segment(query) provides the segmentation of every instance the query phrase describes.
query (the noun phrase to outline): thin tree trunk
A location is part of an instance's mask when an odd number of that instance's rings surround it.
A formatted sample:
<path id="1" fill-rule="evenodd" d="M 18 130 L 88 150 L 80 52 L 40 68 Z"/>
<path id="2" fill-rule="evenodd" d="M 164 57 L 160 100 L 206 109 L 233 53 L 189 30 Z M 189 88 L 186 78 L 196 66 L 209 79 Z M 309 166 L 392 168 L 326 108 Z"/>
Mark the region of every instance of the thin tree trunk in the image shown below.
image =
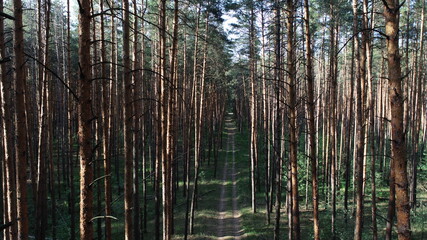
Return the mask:
<path id="1" fill-rule="evenodd" d="M 79 63 L 80 69 L 78 85 L 80 94 L 78 104 L 78 108 L 79 112 L 78 117 L 78 126 L 80 165 L 80 240 L 93 240 L 93 224 L 92 220 L 93 216 L 93 188 L 92 184 L 94 176 L 92 163 L 93 159 L 93 152 L 91 139 L 92 137 L 92 124 L 91 120 L 93 119 L 91 108 L 92 84 L 91 61 L 90 49 L 91 43 L 90 35 L 91 13 L 90 8 L 91 4 L 91 0 L 81 0 L 79 15 Z"/>
<path id="2" fill-rule="evenodd" d="M 133 198 L 133 142 L 133 85 L 130 58 L 130 17 L 129 2 L 124 0 L 124 5 L 123 38 L 123 91 L 125 95 L 124 98 L 124 110 L 123 114 L 124 120 L 124 142 L 125 162 L 124 185 L 124 193 L 125 229 L 125 240 L 133 240 Z"/>
<path id="3" fill-rule="evenodd" d="M 139 25 L 138 17 L 134 17 L 134 23 L 133 44 L 134 48 L 133 55 L 133 64 L 134 70 L 132 73 L 134 88 L 133 107 L 135 116 L 134 119 L 133 142 L 134 146 L 133 169 L 132 168 L 133 188 L 132 190 L 133 194 L 133 240 L 141 240 L 141 233 L 140 218 L 141 214 L 140 209 L 139 189 L 140 170 L 139 165 L 144 151 L 142 148 L 142 136 L 143 134 L 141 125 L 142 111 L 142 75 L 143 71 L 142 70 L 141 55 L 139 33 L 141 29 Z M 136 0 L 133 0 L 134 15 L 138 16 L 138 4 Z"/>
<path id="4" fill-rule="evenodd" d="M 370 131 L 371 135 L 370 139 L 371 139 L 370 143 L 371 151 L 371 192 L 372 196 L 371 199 L 372 203 L 371 207 L 372 213 L 371 220 L 372 218 L 372 230 L 373 240 L 378 240 L 377 217 L 376 192 L 376 164 L 377 152 L 375 149 L 375 119 L 374 121 L 375 115 L 375 108 L 374 110 L 375 103 L 372 79 L 370 81 L 371 88 L 370 113 Z"/>
<path id="5" fill-rule="evenodd" d="M 275 17 L 275 31 L 274 29 L 275 37 L 275 44 L 274 48 L 275 54 L 275 65 L 274 74 L 276 97 L 276 103 L 275 116 L 271 118 L 274 119 L 274 123 L 271 125 L 278 129 L 279 110 L 280 98 L 280 88 L 279 84 L 282 83 L 281 72 L 280 70 L 282 66 L 281 65 L 281 13 L 280 0 L 275 0 L 274 5 Z M 280 159 L 278 139 L 277 135 L 277 131 L 272 131 L 274 135 L 274 151 L 275 167 L 273 167 L 275 174 L 276 199 L 275 206 L 275 215 L 274 240 L 280 240 L 280 219 L 281 197 L 281 187 L 282 169 L 281 171 L 282 164 L 282 160 Z"/>
<path id="6" fill-rule="evenodd" d="M 70 189 L 69 198 L 70 227 L 70 240 L 76 240 L 76 235 L 75 207 L 75 203 L 74 172 L 74 158 L 73 154 L 74 134 L 74 130 L 73 126 L 74 122 L 74 105 L 71 92 L 69 92 L 67 97 L 68 99 L 68 113 L 67 111 L 68 119 L 68 156 L 69 178 L 69 185 Z M 70 0 L 67 0 L 67 46 L 71 45 L 71 24 Z M 68 86 L 72 88 L 72 84 L 71 75 L 72 77 L 71 68 L 71 48 L 67 47 L 67 80 Z"/>
<path id="7" fill-rule="evenodd" d="M 345 219 L 347 222 L 348 204 L 348 197 L 350 185 L 350 179 L 351 171 L 350 173 L 351 157 L 351 143 L 352 139 L 351 134 L 353 133 L 352 129 L 353 115 L 353 104 L 354 88 L 355 76 L 358 70 L 357 66 L 358 58 L 358 43 L 357 34 L 356 36 L 357 30 L 357 14 L 354 4 L 358 2 L 353 1 L 353 33 L 354 37 L 352 43 L 351 63 L 350 70 L 350 90 L 348 114 L 347 129 L 346 153 L 345 168 L 345 182 L 344 199 Z"/>
<path id="8" fill-rule="evenodd" d="M 2 194 L 3 198 L 2 203 L 2 211 L 1 216 L 4 223 L 8 223 L 12 213 L 11 209 L 9 207 L 11 203 L 12 191 L 10 177 L 15 175 L 10 174 L 11 165 L 12 161 L 11 140 L 10 136 L 12 136 L 11 132 L 12 120 L 10 110 L 8 106 L 10 99 L 9 92 L 13 91 L 10 89 L 11 85 L 6 76 L 6 68 L 4 64 L 0 64 L 0 85 L 1 123 L 0 135 L 3 149 L 2 154 L 1 168 Z M 4 18 L 0 18 L 0 59 L 4 59 L 6 51 L 4 43 Z M 13 231 L 16 235 L 16 223 L 10 227 L 2 230 L 2 235 L 5 240 L 10 240 Z M 0 12 L 4 11 L 3 0 L 0 0 Z M 16 219 L 16 211 L 14 215 L 13 219 Z M 7 84 L 8 88 L 5 88 Z"/>
<path id="9" fill-rule="evenodd" d="M 266 217 L 266 221 L 269 226 L 271 220 L 270 217 L 271 210 L 270 201 L 271 196 L 269 195 L 269 191 L 271 183 L 270 178 L 271 180 L 271 169 L 270 158 L 269 125 L 269 120 L 268 97 L 268 93 L 266 81 L 266 59 L 265 50 L 266 46 L 265 39 L 266 39 L 265 32 L 265 9 L 262 4 L 261 9 L 261 25 L 262 43 L 261 50 L 262 54 L 261 58 L 262 80 L 262 95 L 263 117 L 264 144 L 265 153 L 264 151 L 265 161 L 265 195 Z"/>
<path id="10" fill-rule="evenodd" d="M 330 149 L 331 173 L 330 177 L 331 181 L 331 205 L 332 209 L 331 218 L 331 225 L 332 239 L 336 238 L 335 234 L 336 210 L 336 176 L 337 156 L 336 141 L 337 119 L 337 115 L 336 111 L 337 107 L 337 78 L 335 72 L 336 60 L 336 41 L 335 41 L 337 32 L 336 29 L 337 28 L 334 15 L 335 15 L 334 9 L 335 7 L 331 1 L 330 6 L 331 23 L 330 30 L 330 44 L 331 42 L 330 50 L 330 66 L 329 70 L 330 88 L 330 103 L 329 114 L 330 118 L 329 120 Z"/>
<path id="11" fill-rule="evenodd" d="M 305 25 L 306 51 L 306 58 L 307 66 L 306 64 L 307 92 L 308 126 L 309 136 L 309 156 L 311 163 L 312 190 L 313 212 L 313 217 L 314 239 L 319 240 L 320 238 L 320 234 L 318 210 L 318 204 L 319 206 L 318 197 L 317 166 L 317 155 L 316 151 L 317 147 L 316 145 L 315 112 L 314 87 L 313 65 L 311 35 L 310 26 L 309 0 L 304 0 L 304 17 Z"/>
<path id="12" fill-rule="evenodd" d="M 104 63 L 107 59 L 105 40 L 105 32 L 104 15 L 101 15 L 100 25 L 101 29 L 101 63 L 102 95 L 102 138 L 102 143 L 104 171 L 105 178 L 104 179 L 104 188 L 105 210 L 105 240 L 112 240 L 112 233 L 111 218 L 109 217 L 112 213 L 111 204 L 112 200 L 111 187 L 111 169 L 109 137 L 110 116 L 109 115 L 109 84 L 108 80 L 109 76 L 107 69 L 106 63 Z M 100 1 L 100 11 L 104 13 L 104 1 Z"/>
<path id="13" fill-rule="evenodd" d="M 174 213 L 173 208 L 175 192 L 174 181 L 174 169 L 178 167 L 174 163 L 176 143 L 176 129 L 175 118 L 177 111 L 177 92 L 176 88 L 177 84 L 177 63 L 178 41 L 178 6 L 179 8 L 178 0 L 174 0 L 174 11 L 173 34 L 172 47 L 171 51 L 170 62 L 170 81 L 173 81 L 173 84 L 170 84 L 169 87 L 167 125 L 167 152 L 169 163 L 169 183 L 169 189 L 168 198 L 169 206 L 167 214 L 168 222 L 168 230 L 170 238 L 174 231 Z"/>
<path id="14" fill-rule="evenodd" d="M 42 58 L 41 74 L 40 75 L 39 83 L 42 87 L 40 92 L 41 98 L 40 114 L 38 138 L 39 141 L 38 146 L 37 177 L 36 218 L 37 222 L 36 235 L 36 239 L 45 239 L 46 237 L 47 213 L 47 168 L 48 170 L 47 160 L 50 159 L 50 153 L 49 149 L 51 148 L 49 139 L 50 127 L 49 129 L 50 121 L 49 113 L 50 107 L 48 102 L 50 86 L 48 79 L 49 78 L 48 73 L 45 67 L 49 67 L 49 57 L 50 17 L 50 1 L 46 1 L 45 14 L 45 21 L 46 26 L 44 40 L 44 50 Z M 41 6 L 39 6 L 39 14 L 41 14 Z"/>
<path id="15" fill-rule="evenodd" d="M 192 102 L 191 106 L 193 106 L 194 116 L 194 134 L 195 138 L 194 143 L 194 168 L 195 174 L 194 178 L 193 189 L 191 197 L 191 201 L 189 211 L 189 234 L 193 234 L 193 229 L 194 213 L 196 197 L 197 187 L 198 174 L 199 160 L 197 136 L 197 128 L 198 120 L 197 122 L 198 112 L 197 90 L 198 88 L 197 58 L 198 52 L 198 44 L 199 38 L 198 34 L 199 32 L 200 16 L 201 10 L 199 5 L 198 10 L 196 22 L 196 27 L 194 45 L 193 70 L 193 81 L 191 101 Z"/>
<path id="16" fill-rule="evenodd" d="M 169 94 L 168 95 L 169 86 L 167 81 L 166 72 L 166 0 L 159 0 L 159 52 L 159 74 L 160 80 L 159 84 L 160 88 L 160 114 L 159 112 L 160 120 L 160 139 L 159 141 L 160 145 L 162 168 L 162 195 L 163 237 L 164 240 L 170 240 L 172 235 L 170 219 L 172 198 L 171 190 L 172 191 L 170 182 L 172 173 L 171 170 L 171 160 L 169 155 L 168 142 L 168 138 L 170 129 L 168 127 L 168 122 L 170 113 L 167 106 Z"/>
<path id="17" fill-rule="evenodd" d="M 378 240 L 377 216 L 376 193 L 376 162 L 377 156 L 375 136 L 375 114 L 376 108 L 375 101 L 376 99 L 374 85 L 374 81 L 372 75 L 373 60 L 372 51 L 372 33 L 368 32 L 368 38 L 366 43 L 367 53 L 367 63 L 368 89 L 367 93 L 369 93 L 369 111 L 367 119 L 367 125 L 368 127 L 366 131 L 368 136 L 367 140 L 367 146 L 370 142 L 371 162 L 371 202 L 372 200 L 371 208 L 372 232 L 373 240 Z M 365 14 L 366 22 L 368 22 L 368 1 L 366 0 L 363 3 L 363 7 Z M 370 14 L 371 18 L 371 22 L 367 24 L 370 28 L 374 28 L 374 6 Z"/>
<path id="18" fill-rule="evenodd" d="M 293 239 L 300 239 L 300 221 L 299 217 L 298 172 L 297 156 L 298 148 L 297 117 L 297 102 L 296 60 L 295 52 L 294 33 L 294 19 L 295 9 L 293 0 L 287 0 L 287 10 L 288 14 L 287 19 L 287 48 L 288 50 L 287 59 L 289 87 L 289 96 L 290 117 L 289 121 L 290 135 L 290 152 L 291 174 L 292 216 L 292 231 Z"/>
<path id="19" fill-rule="evenodd" d="M 412 145 L 413 143 L 412 152 L 412 176 L 410 187 L 410 200 L 411 208 L 415 211 L 417 199 L 417 183 L 418 161 L 421 161 L 422 157 L 421 145 L 419 141 L 420 139 L 421 122 L 422 110 L 421 108 L 422 104 L 423 94 L 422 88 L 425 75 L 424 70 L 424 45 L 425 23 L 424 25 L 425 17 L 425 1 L 422 1 L 422 8 L 421 12 L 419 46 L 420 52 L 419 65 L 419 69 L 417 69 L 417 78 L 414 79 L 413 102 L 414 102 L 412 112 L 413 110 L 413 116 L 412 120 L 413 124 L 412 133 Z"/>
<path id="20" fill-rule="evenodd" d="M 365 135 L 364 128 L 364 88 L 366 76 L 366 30 L 362 34 L 362 43 L 360 49 L 360 58 L 359 75 L 356 77 L 357 81 L 357 123 L 356 127 L 357 131 L 356 138 L 357 136 L 356 143 L 355 174 L 356 194 L 355 193 L 356 201 L 356 214 L 354 236 L 354 240 L 361 240 L 363 231 L 363 203 L 364 199 L 363 194 L 363 174 L 364 144 L 364 139 Z M 363 18 L 363 27 L 367 26 L 366 25 L 365 18 Z M 357 2 L 352 6 L 357 9 Z M 358 18 L 357 17 L 357 13 L 353 14 Z"/>
<path id="21" fill-rule="evenodd" d="M 252 1 L 250 9 L 251 13 L 250 18 L 250 29 L 249 33 L 250 37 L 250 58 L 249 62 L 250 66 L 250 76 L 251 92 L 251 96 L 250 105 L 251 103 L 250 112 L 251 117 L 250 120 L 250 129 L 251 135 L 250 146 L 251 176 L 251 200 L 252 212 L 256 214 L 256 176 L 257 150 L 257 135 L 256 106 L 257 108 L 256 99 L 256 79 L 255 73 L 256 69 L 255 48 L 255 25 L 254 27 L 255 16 L 253 3 Z"/>

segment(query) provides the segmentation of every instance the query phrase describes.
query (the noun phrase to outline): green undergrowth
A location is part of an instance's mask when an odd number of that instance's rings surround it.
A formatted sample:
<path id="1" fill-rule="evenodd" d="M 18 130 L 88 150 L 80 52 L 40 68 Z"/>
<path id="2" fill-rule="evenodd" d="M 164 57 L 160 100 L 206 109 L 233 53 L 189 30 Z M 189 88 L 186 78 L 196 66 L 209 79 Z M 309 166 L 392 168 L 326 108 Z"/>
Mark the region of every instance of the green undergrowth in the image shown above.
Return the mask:
<path id="1" fill-rule="evenodd" d="M 271 215 L 271 224 L 267 224 L 265 211 L 264 178 L 264 156 L 261 150 L 259 154 L 259 163 L 261 184 L 257 196 L 257 213 L 253 213 L 251 208 L 250 183 L 249 132 L 244 130 L 235 134 L 235 165 L 238 196 L 238 205 L 241 215 L 241 226 L 244 232 L 243 239 L 253 240 L 273 239 L 274 223 L 274 211 Z M 227 149 L 227 128 L 223 133 L 223 145 L 218 154 L 217 174 L 214 178 L 214 164 L 212 159 L 209 166 L 206 157 L 200 168 L 199 195 L 198 204 L 195 216 L 194 234 L 188 239 L 217 239 L 218 223 L 218 211 L 224 163 L 227 156 L 231 165 L 232 154 L 231 148 Z M 425 158 L 419 165 L 418 180 L 418 202 L 416 211 L 412 211 L 411 224 L 413 235 L 412 239 L 427 239 L 427 177 L 427 162 Z M 123 188 L 123 161 L 119 157 L 119 179 L 113 174 L 112 179 L 113 195 L 112 214 L 117 220 L 112 220 L 112 227 L 113 239 L 123 239 L 124 233 Z M 55 226 L 57 239 L 70 239 L 70 219 L 68 201 L 69 191 L 64 180 L 61 180 L 61 186 L 56 188 L 56 222 Z M 341 179 L 341 187 L 337 194 L 336 239 L 352 239 L 354 230 L 353 201 L 353 191 L 349 192 L 349 212 L 345 211 L 343 206 L 344 184 Z M 313 225 L 310 196 L 308 202 L 308 210 L 305 206 L 305 196 L 306 172 L 305 158 L 304 154 L 299 154 L 299 183 L 301 219 L 301 233 L 302 239 L 313 239 Z M 376 176 L 377 181 L 378 213 L 377 221 L 379 239 L 384 239 L 387 213 L 388 186 L 385 181 L 380 180 L 383 174 L 378 172 Z M 180 180 L 178 191 L 176 192 L 177 200 L 174 211 L 174 222 L 175 232 L 174 239 L 183 239 L 185 218 L 186 204 L 183 194 L 183 182 Z M 326 196 L 320 188 L 320 219 L 321 239 L 331 239 L 331 207 L 326 202 Z M 149 179 L 147 189 L 147 224 L 143 239 L 154 239 L 154 209 L 153 182 Z M 372 239 L 371 220 L 371 204 L 370 177 L 367 181 L 365 198 L 363 239 Z M 280 238 L 286 240 L 288 232 L 287 213 L 284 207 L 285 195 L 285 189 L 283 190 L 282 200 Z M 78 169 L 74 168 L 76 237 L 79 237 L 78 226 L 79 182 Z M 94 216 L 103 215 L 103 181 L 98 181 L 96 184 L 100 184 L 100 209 L 97 204 L 98 198 L 97 185 L 95 185 L 95 193 Z M 98 239 L 98 223 L 101 227 L 100 235 L 103 235 L 104 227 L 104 221 L 100 219 L 94 221 L 95 239 Z M 48 238 L 52 237 L 53 223 L 49 216 L 48 221 Z M 233 184 L 229 178 L 225 183 L 228 198 Z M 34 205 L 29 205 L 30 216 L 35 216 Z M 50 211 L 52 202 L 49 194 L 47 205 Z M 393 239 L 397 239 L 395 226 Z M 30 188 L 28 198 L 32 198 Z M 183 172 L 178 172 L 181 179 Z M 34 232 L 33 224 L 30 232 Z M 307 194 L 311 194 L 310 187 Z M 284 176 L 283 183 L 287 182 Z M 143 203 L 141 198 L 141 208 Z M 192 178 L 194 173 L 192 169 Z"/>
<path id="2" fill-rule="evenodd" d="M 265 203 L 264 184 L 262 179 L 260 189 L 257 194 L 257 213 L 253 213 L 251 208 L 250 169 L 249 131 L 242 131 L 236 135 L 236 169 L 238 169 L 238 177 L 239 205 L 242 215 L 242 224 L 245 234 L 245 239 L 273 239 L 274 235 L 274 222 L 275 212 L 271 213 L 271 224 L 267 225 Z M 345 210 L 343 205 L 344 185 L 343 181 L 341 187 L 337 194 L 336 229 L 335 238 L 344 240 L 353 238 L 354 230 L 354 205 L 352 201 L 353 192 L 349 192 L 349 211 Z M 427 239 L 427 189 L 418 193 L 419 205 L 416 211 L 412 211 L 411 222 L 412 234 L 412 239 Z M 379 239 L 385 239 L 385 232 L 388 202 L 388 186 L 381 182 L 377 187 L 377 197 L 379 197 L 377 204 L 377 226 Z M 300 200 L 301 239 L 313 239 L 313 223 L 311 201 L 311 188 L 309 188 L 308 208 L 305 207 L 305 197 Z M 321 239 L 332 239 L 331 224 L 331 218 L 332 214 L 330 205 L 326 203 L 326 196 L 321 195 L 319 210 L 320 210 L 319 216 Z M 364 210 L 364 216 L 363 239 L 372 239 L 372 225 L 371 214 L 372 208 L 370 180 L 368 178 L 366 188 Z M 282 199 L 280 239 L 287 239 L 288 229 L 288 216 L 284 207 L 285 195 L 285 189 L 282 190 Z M 299 196 L 305 196 L 305 158 L 301 153 L 299 156 Z M 261 180 L 264 176 L 264 158 L 259 158 L 260 176 Z M 420 185 L 423 181 L 421 179 L 427 179 L 421 177 L 427 173 L 427 169 L 423 171 L 427 164 L 421 162 Z M 393 239 L 397 238 L 396 228 L 394 226 Z M 377 173 L 377 179 L 380 179 L 382 173 Z M 286 177 L 282 180 L 286 184 Z M 424 186 L 419 186 L 418 189 L 422 188 Z"/>

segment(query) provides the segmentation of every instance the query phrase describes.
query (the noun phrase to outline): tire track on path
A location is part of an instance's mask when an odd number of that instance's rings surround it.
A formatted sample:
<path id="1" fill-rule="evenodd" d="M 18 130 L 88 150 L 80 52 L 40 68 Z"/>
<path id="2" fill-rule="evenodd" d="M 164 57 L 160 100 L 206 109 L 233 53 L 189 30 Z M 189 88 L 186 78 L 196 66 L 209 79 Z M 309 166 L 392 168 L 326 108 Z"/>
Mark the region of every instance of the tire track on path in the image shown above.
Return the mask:
<path id="1" fill-rule="evenodd" d="M 244 233 L 241 226 L 240 213 L 238 206 L 238 201 L 236 181 L 235 160 L 235 140 L 234 142 L 236 128 L 234 122 L 230 113 L 226 121 L 227 139 L 227 146 L 224 166 L 223 171 L 222 182 L 218 207 L 219 213 L 217 235 L 219 240 L 234 239 L 239 240 L 244 238 Z"/>

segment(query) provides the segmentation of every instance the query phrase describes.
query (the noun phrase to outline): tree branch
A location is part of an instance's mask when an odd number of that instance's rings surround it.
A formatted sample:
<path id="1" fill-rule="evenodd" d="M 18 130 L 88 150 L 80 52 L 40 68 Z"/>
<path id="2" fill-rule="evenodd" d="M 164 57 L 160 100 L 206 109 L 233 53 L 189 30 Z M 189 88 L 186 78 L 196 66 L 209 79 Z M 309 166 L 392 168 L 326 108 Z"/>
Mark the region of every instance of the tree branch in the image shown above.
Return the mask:
<path id="1" fill-rule="evenodd" d="M 75 99 L 76 100 L 78 101 L 79 99 L 77 95 L 65 82 L 65 81 L 52 70 L 45 65 L 40 61 L 34 57 L 26 53 L 24 53 L 28 58 L 32 59 L 42 66 L 44 68 L 47 70 L 62 83 L 73 96 Z"/>

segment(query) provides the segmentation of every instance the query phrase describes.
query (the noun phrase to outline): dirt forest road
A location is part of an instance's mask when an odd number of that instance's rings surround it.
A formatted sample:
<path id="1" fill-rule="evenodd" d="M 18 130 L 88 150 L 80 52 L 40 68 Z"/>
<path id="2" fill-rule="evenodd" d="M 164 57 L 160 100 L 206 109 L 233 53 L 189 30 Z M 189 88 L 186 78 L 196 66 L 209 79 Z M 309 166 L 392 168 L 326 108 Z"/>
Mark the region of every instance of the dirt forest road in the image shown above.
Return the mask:
<path id="1" fill-rule="evenodd" d="M 217 238 L 221 240 L 230 239 L 235 239 L 239 240 L 244 238 L 244 233 L 241 227 L 240 212 L 238 206 L 236 183 L 235 156 L 235 140 L 234 142 L 236 128 L 235 124 L 230 113 L 226 121 L 227 141 L 227 147 L 225 161 L 222 176 L 222 183 L 220 189 L 220 197 L 218 205 L 219 214 L 218 221 Z"/>

